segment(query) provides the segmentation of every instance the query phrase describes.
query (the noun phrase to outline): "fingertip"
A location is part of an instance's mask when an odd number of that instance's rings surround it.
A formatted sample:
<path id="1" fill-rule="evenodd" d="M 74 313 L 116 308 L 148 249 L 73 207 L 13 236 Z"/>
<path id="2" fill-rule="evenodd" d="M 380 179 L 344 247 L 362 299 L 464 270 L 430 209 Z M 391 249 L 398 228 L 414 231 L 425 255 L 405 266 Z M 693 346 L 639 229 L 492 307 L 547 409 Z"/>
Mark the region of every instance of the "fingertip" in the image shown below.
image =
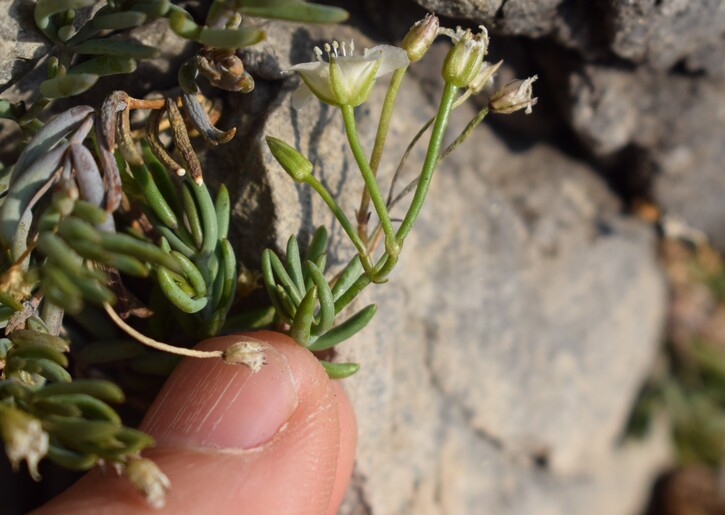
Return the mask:
<path id="1" fill-rule="evenodd" d="M 340 441 L 336 475 L 327 515 L 333 515 L 337 513 L 342 502 L 353 471 L 357 438 L 357 427 L 355 415 L 351 404 L 340 381 L 332 381 L 331 386 L 337 401 L 340 433 Z"/>
<path id="2" fill-rule="evenodd" d="M 147 427 L 159 435 L 159 446 L 143 454 L 155 461 L 172 482 L 165 508 L 161 512 L 149 509 L 124 479 L 104 477 L 97 472 L 88 475 L 59 498 L 42 508 L 42 513 L 106 513 L 238 513 L 242 505 L 246 513 L 265 514 L 316 515 L 336 510 L 342 499 L 352 468 L 355 440 L 355 422 L 349 402 L 338 384 L 330 381 L 315 357 L 286 336 L 270 332 L 258 332 L 250 336 L 267 342 L 282 357 L 291 374 L 297 401 L 288 418 L 270 438 L 251 447 L 235 444 L 232 427 L 225 429 L 223 443 L 188 436 L 201 434 L 208 420 L 202 413 L 219 414 L 221 404 L 234 404 L 248 384 L 248 380 L 235 382 L 233 377 L 224 387 L 206 388 L 198 383 L 199 377 L 209 377 L 207 372 L 201 373 L 194 370 L 212 366 L 208 363 L 186 360 L 171 376 L 167 385 L 181 401 L 194 395 L 193 409 L 184 409 L 179 400 L 166 400 L 178 407 L 173 431 L 186 435 L 181 438 L 163 431 L 174 415 L 175 409 L 161 408 L 154 423 L 148 422 Z M 240 418 L 221 416 L 217 424 L 244 424 Z M 246 374 L 240 368 L 222 367 L 221 374 Z M 280 377 L 273 374 L 262 382 L 269 388 L 275 387 L 266 380 Z M 287 402 L 287 397 L 277 395 L 272 402 Z M 255 387 L 261 397 L 265 394 L 265 387 Z M 200 387 L 210 395 L 199 396 Z"/>

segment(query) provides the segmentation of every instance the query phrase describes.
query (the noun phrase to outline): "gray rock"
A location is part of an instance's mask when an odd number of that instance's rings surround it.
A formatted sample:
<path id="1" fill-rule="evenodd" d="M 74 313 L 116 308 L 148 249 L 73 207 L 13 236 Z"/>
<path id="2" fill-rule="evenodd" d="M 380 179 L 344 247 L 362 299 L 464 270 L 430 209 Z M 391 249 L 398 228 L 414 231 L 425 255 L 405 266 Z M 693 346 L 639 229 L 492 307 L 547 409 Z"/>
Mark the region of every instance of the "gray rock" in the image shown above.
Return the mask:
<path id="1" fill-rule="evenodd" d="M 725 219 L 725 207 L 721 201 L 725 196 L 725 177 L 722 172 L 725 150 L 722 145 L 725 122 L 725 83 L 723 79 L 669 75 L 642 69 L 634 72 L 605 66 L 587 65 L 570 74 L 568 98 L 572 99 L 570 117 L 572 126 L 591 151 L 604 159 L 629 148 L 639 149 L 640 159 L 631 166 L 630 174 L 649 179 L 649 193 L 666 211 L 709 235 L 714 245 L 721 249 L 725 248 L 725 229 L 721 221 Z"/>
<path id="2" fill-rule="evenodd" d="M 668 455 L 663 437 L 619 449 L 619 438 L 634 398 L 656 352 L 664 310 L 664 286 L 653 251 L 654 236 L 649 228 L 620 214 L 619 203 L 592 169 L 547 145 L 517 142 L 525 151 L 512 152 L 513 143 L 484 126 L 440 168 L 420 219 L 405 246 L 399 267 L 387 285 L 371 288 L 355 303 L 358 308 L 373 301 L 385 307 L 362 333 L 340 347 L 338 359 L 362 362 L 362 371 L 345 383 L 358 415 L 359 437 L 355 475 L 341 513 L 533 513 L 633 513 L 642 505 L 649 482 Z M 351 218 L 362 190 L 352 157 L 347 153 L 340 114 L 316 101 L 297 112 L 288 103 L 296 78 L 280 81 L 260 81 L 253 96 L 240 97 L 231 119 L 246 129 L 208 163 L 208 168 L 225 167 L 237 197 L 234 228 L 245 227 L 254 219 L 258 232 L 236 234 L 256 256 L 262 243 L 282 248 L 289 234 L 309 235 L 316 224 L 332 227 L 330 260 L 335 270 L 351 256 L 351 246 L 314 193 L 289 179 L 265 148 L 263 137 L 270 134 L 294 144 L 315 163 L 315 175 L 328 187 Z M 421 63 L 405 84 L 379 176 L 384 185 L 411 135 L 434 113 L 429 94 L 436 89 L 439 64 Z M 361 141 L 368 150 L 372 144 L 376 119 L 385 91 L 379 84 L 366 104 L 357 109 Z M 269 30 L 276 56 L 294 62 L 300 51 L 302 29 Z M 416 148 L 409 161 L 407 181 L 421 165 L 425 148 Z M 461 130 L 473 112 L 463 107 L 455 115 L 451 134 Z M 365 45 L 354 29 L 339 27 L 333 35 Z M 311 44 L 333 33 L 328 29 L 308 28 Z"/>
<path id="3" fill-rule="evenodd" d="M 719 0 L 666 0 L 662 1 L 646 0 L 610 0 L 611 48 L 617 55 L 636 62 L 646 62 L 656 69 L 668 69 L 677 62 L 702 48 L 719 42 L 719 47 L 723 50 L 722 37 L 725 32 L 725 5 Z"/>
<path id="4" fill-rule="evenodd" d="M 480 0 L 461 0 L 450 2 L 435 0 L 416 0 L 419 5 L 446 16 L 465 19 L 472 23 L 484 23 L 498 34 L 523 35 L 534 38 L 547 37 L 566 47 L 577 50 L 582 56 L 593 57 L 611 54 L 635 63 L 644 63 L 654 68 L 666 71 L 681 60 L 697 55 L 709 48 L 717 48 L 721 56 L 725 48 L 725 4 L 717 0 L 609 0 L 594 3 L 586 0 L 509 0 L 505 2 Z M 715 61 L 711 66 L 722 66 Z"/>
<path id="5" fill-rule="evenodd" d="M 0 12 L 5 13 L 0 19 L 0 69 L 0 92 L 4 90 L 22 75 L 32 69 L 36 60 L 47 53 L 50 46 L 42 34 L 36 30 L 33 18 L 33 3 L 20 0 L 0 0 Z"/>
<path id="6" fill-rule="evenodd" d="M 419 2 L 421 6 L 437 14 L 454 18 L 470 19 L 472 20 L 486 18 L 493 18 L 504 3 L 504 0 L 423 0 Z"/>

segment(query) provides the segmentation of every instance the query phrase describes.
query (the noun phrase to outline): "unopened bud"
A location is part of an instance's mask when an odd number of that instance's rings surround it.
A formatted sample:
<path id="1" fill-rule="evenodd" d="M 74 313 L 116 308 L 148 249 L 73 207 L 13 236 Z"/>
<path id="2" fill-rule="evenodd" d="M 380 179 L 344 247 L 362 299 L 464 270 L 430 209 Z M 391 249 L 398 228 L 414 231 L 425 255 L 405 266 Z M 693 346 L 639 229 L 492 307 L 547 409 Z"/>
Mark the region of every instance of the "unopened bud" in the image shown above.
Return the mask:
<path id="1" fill-rule="evenodd" d="M 504 61 L 502 60 L 494 64 L 486 61 L 483 62 L 479 71 L 475 78 L 471 82 L 467 88 L 474 94 L 480 93 L 484 89 L 493 81 L 493 77 Z"/>
<path id="2" fill-rule="evenodd" d="M 266 139 L 269 149 L 275 158 L 288 174 L 297 182 L 302 183 L 312 173 L 313 165 L 309 160 L 293 147 L 278 138 L 267 136 Z"/>
<path id="3" fill-rule="evenodd" d="M 47 454 L 49 445 L 49 435 L 42 428 L 41 421 L 21 410 L 5 405 L 0 412 L 0 434 L 5 444 L 5 450 L 8 458 L 14 470 L 16 470 L 20 462 L 25 460 L 30 474 L 36 481 L 41 480 L 37 468 L 39 461 Z"/>
<path id="4" fill-rule="evenodd" d="M 489 98 L 489 106 L 492 111 L 503 114 L 509 114 L 519 110 L 524 109 L 526 114 L 532 113 L 532 106 L 536 104 L 538 99 L 536 97 L 532 98 L 532 84 L 539 78 L 535 75 L 525 80 L 514 80 L 503 86 Z"/>
<path id="5" fill-rule="evenodd" d="M 260 343 L 252 341 L 242 341 L 231 345 L 223 351 L 223 360 L 229 364 L 243 364 L 249 367 L 255 373 L 260 371 L 262 367 L 266 362 L 266 356 L 264 350 L 264 346 Z"/>
<path id="6" fill-rule="evenodd" d="M 458 87 L 467 87 L 474 79 L 477 75 L 481 67 L 483 59 L 487 51 L 488 43 L 488 34 L 483 26 L 481 32 L 474 35 L 468 28 L 465 32 L 459 29 L 451 36 L 455 44 L 446 57 L 443 66 L 442 73 L 444 80 Z"/>
<path id="7" fill-rule="evenodd" d="M 406 51 L 410 62 L 415 62 L 421 59 L 427 52 L 438 34 L 439 24 L 439 18 L 432 14 L 428 14 L 425 18 L 416 22 L 411 28 L 402 41 L 401 47 Z"/>
<path id="8" fill-rule="evenodd" d="M 141 492 L 149 506 L 155 509 L 160 509 L 164 507 L 166 503 L 166 491 L 170 488 L 171 484 L 168 478 L 153 461 L 143 458 L 133 458 L 125 465 L 124 474 L 137 490 Z"/>

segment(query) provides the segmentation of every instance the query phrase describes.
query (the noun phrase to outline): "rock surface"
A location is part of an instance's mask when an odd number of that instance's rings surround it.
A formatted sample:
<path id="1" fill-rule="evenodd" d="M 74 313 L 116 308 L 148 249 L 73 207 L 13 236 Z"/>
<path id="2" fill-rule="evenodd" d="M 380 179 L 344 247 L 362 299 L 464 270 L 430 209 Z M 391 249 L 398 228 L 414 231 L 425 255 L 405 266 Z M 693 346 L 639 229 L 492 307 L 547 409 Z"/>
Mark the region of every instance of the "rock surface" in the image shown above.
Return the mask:
<path id="1" fill-rule="evenodd" d="M 594 53 L 601 55 L 609 54 L 636 63 L 645 63 L 657 69 L 665 70 L 682 60 L 693 57 L 701 51 L 712 52 L 718 47 L 721 56 L 725 45 L 725 5 L 718 0 L 607 0 L 597 3 L 584 0 L 415 0 L 424 8 L 443 15 L 473 23 L 484 23 L 498 34 L 519 35 L 536 38 L 547 36 L 568 47 L 587 55 Z M 712 62 L 713 67 L 722 69 L 722 62 Z M 373 3 L 380 0 L 366 0 Z"/>
<path id="2" fill-rule="evenodd" d="M 4 14 L 0 19 L 0 79 L 0 91 L 11 85 L 22 75 L 33 68 L 36 60 L 48 52 L 49 46 L 47 41 L 42 34 L 35 30 L 33 19 L 33 4 L 22 0 L 0 0 L 0 12 Z"/>
<path id="3" fill-rule="evenodd" d="M 725 195 L 725 175 L 721 164 L 725 161 L 725 149 L 722 144 L 725 124 L 725 79 L 713 77 L 692 77 L 662 73 L 641 69 L 634 72 L 600 65 L 583 65 L 570 72 L 566 96 L 571 100 L 568 118 L 575 131 L 588 148 L 602 160 L 635 150 L 640 156 L 625 172 L 649 181 L 648 193 L 668 214 L 677 216 L 709 236 L 713 245 L 725 249 L 725 206 L 722 201 Z"/>
<path id="4" fill-rule="evenodd" d="M 370 289 L 356 307 L 373 302 L 385 307 L 359 336 L 341 346 L 339 359 L 362 362 L 362 371 L 345 382 L 359 417 L 359 443 L 355 477 L 341 513 L 524 513 L 633 513 L 643 504 L 648 483 L 668 455 L 664 437 L 645 444 L 619 447 L 619 438 L 634 397 L 653 360 L 658 344 L 664 309 L 664 283 L 655 261 L 652 230 L 620 213 L 620 204 L 591 167 L 547 145 L 508 139 L 485 125 L 440 168 L 424 211 L 405 248 L 398 270 L 386 286 Z M 247 227 L 246 219 L 269 225 L 264 234 L 236 234 L 242 240 L 282 247 L 289 234 L 309 235 L 318 223 L 333 227 L 330 255 L 333 266 L 341 266 L 351 249 L 324 206 L 310 189 L 292 183 L 266 150 L 262 136 L 273 135 L 296 145 L 315 165 L 315 175 L 331 190 L 350 217 L 357 206 L 361 185 L 352 156 L 345 151 L 345 136 L 339 112 L 316 101 L 297 112 L 288 103 L 297 79 L 285 79 L 280 70 L 311 57 L 307 49 L 332 33 L 319 28 L 269 29 L 273 60 L 263 50 L 248 52 L 247 61 L 257 63 L 268 81 L 259 81 L 255 97 L 241 97 L 230 120 L 249 128 L 209 160 L 209 168 L 227 163 L 232 156 L 243 156 L 234 187 L 241 194 L 235 207 L 236 227 Z M 438 60 L 414 68 L 400 97 L 381 171 L 383 185 L 416 128 L 436 111 L 431 97 L 438 92 Z M 357 109 L 361 141 L 371 149 L 377 115 L 386 89 L 378 84 L 369 102 Z M 425 148 L 417 148 L 409 159 L 407 180 L 422 164 Z M 463 107 L 455 115 L 451 134 L 461 130 L 473 112 Z M 352 29 L 337 28 L 335 38 L 365 41 Z"/>

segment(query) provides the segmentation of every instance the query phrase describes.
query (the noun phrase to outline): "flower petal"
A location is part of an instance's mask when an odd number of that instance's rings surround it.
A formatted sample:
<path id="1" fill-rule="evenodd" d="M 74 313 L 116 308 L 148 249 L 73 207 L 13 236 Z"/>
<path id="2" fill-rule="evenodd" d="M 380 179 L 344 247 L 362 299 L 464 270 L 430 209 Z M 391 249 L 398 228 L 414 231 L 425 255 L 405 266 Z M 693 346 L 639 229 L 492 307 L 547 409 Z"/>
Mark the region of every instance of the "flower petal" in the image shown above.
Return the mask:
<path id="1" fill-rule="evenodd" d="M 401 48 L 389 45 L 379 45 L 365 51 L 365 55 L 374 54 L 380 54 L 381 63 L 376 74 L 376 78 L 392 72 L 409 64 L 409 60 L 406 51 Z"/>
<path id="2" fill-rule="evenodd" d="M 301 109 L 314 95 L 304 82 L 301 82 L 299 86 L 295 91 L 292 96 L 291 102 L 294 109 Z"/>
<path id="3" fill-rule="evenodd" d="M 368 91 L 374 82 L 379 65 L 379 57 L 373 56 L 352 56 L 350 57 L 335 58 L 334 62 L 339 68 L 342 86 L 344 89 L 344 96 L 348 98 L 358 97 L 361 91 Z"/>

